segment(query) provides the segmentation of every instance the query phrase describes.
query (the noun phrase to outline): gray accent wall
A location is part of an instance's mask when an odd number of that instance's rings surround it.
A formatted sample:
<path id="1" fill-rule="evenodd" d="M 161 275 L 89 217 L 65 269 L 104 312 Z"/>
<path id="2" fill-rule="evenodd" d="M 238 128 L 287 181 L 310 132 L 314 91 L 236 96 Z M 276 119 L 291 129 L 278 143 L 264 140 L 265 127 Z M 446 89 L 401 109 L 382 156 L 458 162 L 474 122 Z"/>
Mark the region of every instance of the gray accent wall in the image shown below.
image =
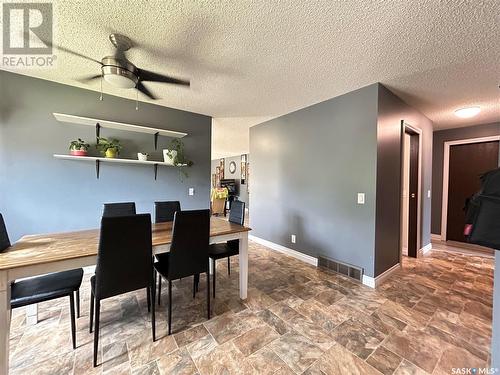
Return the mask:
<path id="1" fill-rule="evenodd" d="M 12 240 L 16 240 L 24 234 L 43 233 L 98 227 L 104 202 L 136 201 L 138 212 L 152 212 L 154 200 L 180 200 L 183 209 L 209 208 L 210 173 L 211 117 L 141 102 L 136 112 L 134 101 L 107 95 L 101 103 L 96 92 L 11 73 L 0 70 L 0 210 L 3 214 Z M 95 129 L 86 126 L 58 123 L 53 116 L 52 112 L 58 112 L 168 129 L 189 133 L 184 140 L 187 155 L 195 164 L 188 170 L 189 178 L 181 178 L 176 168 L 158 167 L 158 180 L 154 180 L 153 167 L 138 165 L 101 164 L 100 180 L 96 179 L 94 163 L 53 159 L 53 153 L 67 154 L 69 142 L 79 137 L 95 144 Z M 153 136 L 144 134 L 103 129 L 100 135 L 121 139 L 125 147 L 121 157 L 136 158 L 136 152 L 151 152 L 151 159 L 162 160 L 161 150 L 167 147 L 171 139 L 159 136 L 158 151 L 154 151 Z M 188 187 L 195 187 L 195 196 L 188 196 Z"/>
<path id="2" fill-rule="evenodd" d="M 443 183 L 444 142 L 466 139 L 492 136 L 496 136 L 500 135 L 500 123 L 493 123 L 466 127 L 443 130 L 434 132 L 433 161 L 433 183 L 432 206 L 432 225 L 431 230 L 433 234 L 441 235 L 441 230 L 442 201 Z"/>
<path id="3" fill-rule="evenodd" d="M 431 189 L 432 141 L 432 121 L 380 84 L 374 84 L 272 120 L 250 128 L 251 180 L 251 196 L 250 225 L 255 236 L 315 257 L 321 255 L 362 268 L 367 276 L 376 277 L 399 262 L 400 246 L 401 120 L 422 130 L 422 143 L 421 248 L 430 243 L 430 200 L 426 192 Z M 365 205 L 357 205 L 357 192 L 365 192 Z M 291 244 L 291 234 L 297 235 L 297 243 Z"/>
<path id="4" fill-rule="evenodd" d="M 375 276 L 379 275 L 398 263 L 400 258 L 400 232 L 401 216 L 400 212 L 401 200 L 401 177 L 402 163 L 401 159 L 402 141 L 402 120 L 406 124 L 421 130 L 420 140 L 422 144 L 421 167 L 421 205 L 420 215 L 421 219 L 420 242 L 420 249 L 430 243 L 431 200 L 428 196 L 428 192 L 431 188 L 432 174 L 432 140 L 433 124 L 427 117 L 414 108 L 410 106 L 384 86 L 379 84 L 377 134 L 377 188 L 375 252 Z"/>
<path id="5" fill-rule="evenodd" d="M 250 128 L 251 182 L 251 198 L 250 221 L 253 235 L 315 257 L 322 255 L 363 268 L 367 275 L 374 276 L 374 255 L 377 141 L 377 105 L 378 85 L 375 84 L 288 114 Z M 365 192 L 366 205 L 357 205 L 357 192 Z M 297 243 L 291 244 L 291 234 L 296 234 Z"/>

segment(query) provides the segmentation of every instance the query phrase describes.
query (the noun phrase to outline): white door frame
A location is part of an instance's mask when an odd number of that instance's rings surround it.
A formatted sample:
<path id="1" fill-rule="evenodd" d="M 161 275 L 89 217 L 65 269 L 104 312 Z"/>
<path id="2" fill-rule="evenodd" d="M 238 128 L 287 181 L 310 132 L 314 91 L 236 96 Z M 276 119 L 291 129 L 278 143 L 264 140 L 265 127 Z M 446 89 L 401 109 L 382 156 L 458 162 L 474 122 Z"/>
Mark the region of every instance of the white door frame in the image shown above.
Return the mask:
<path id="1" fill-rule="evenodd" d="M 417 257 L 419 256 L 421 248 L 421 212 L 422 208 L 421 206 L 422 198 L 421 200 L 422 186 L 422 147 L 423 141 L 422 132 L 421 128 L 414 126 L 409 124 L 403 120 L 402 122 L 403 124 L 402 129 L 403 133 L 402 135 L 403 137 L 407 128 L 412 131 L 418 134 L 419 140 L 418 168 L 418 179 L 417 202 Z M 400 263 L 402 260 L 401 231 L 400 231 Z M 402 213 L 403 209 L 401 203 L 400 211 L 401 220 L 400 221 L 402 227 Z M 403 199 L 402 195 L 402 191 L 400 191 L 400 197 L 402 202 Z M 403 170 L 403 164 L 400 169 Z"/>
<path id="2" fill-rule="evenodd" d="M 487 142 L 490 141 L 500 141 L 500 135 L 493 136 L 474 138 L 464 139 L 444 142 L 443 172 L 443 176 L 442 183 L 443 187 L 442 198 L 442 205 L 441 228 L 441 240 L 446 242 L 447 232 L 447 224 L 448 202 L 449 173 L 449 165 L 450 147 L 456 145 Z"/>

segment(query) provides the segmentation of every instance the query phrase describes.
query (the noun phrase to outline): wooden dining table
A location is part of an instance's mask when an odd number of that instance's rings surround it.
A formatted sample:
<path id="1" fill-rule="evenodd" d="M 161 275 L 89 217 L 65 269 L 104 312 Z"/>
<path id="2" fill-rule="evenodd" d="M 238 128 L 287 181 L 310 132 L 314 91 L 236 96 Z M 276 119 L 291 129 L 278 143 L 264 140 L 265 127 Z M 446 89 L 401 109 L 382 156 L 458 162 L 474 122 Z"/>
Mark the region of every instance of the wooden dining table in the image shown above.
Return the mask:
<path id="1" fill-rule="evenodd" d="M 0 374 L 8 374 L 9 368 L 9 343 L 11 310 L 10 305 L 10 283 L 17 279 L 36 276 L 37 275 L 95 265 L 98 251 L 99 229 L 85 230 L 52 234 L 32 235 L 27 235 L 23 237 L 4 252 L 0 254 Z M 241 299 L 247 299 L 248 271 L 248 234 L 251 229 L 245 226 L 239 225 L 220 218 L 211 217 L 210 226 L 210 244 L 239 239 L 239 292 Z M 172 240 L 172 222 L 152 224 L 152 241 L 154 254 L 165 253 L 169 251 Z"/>

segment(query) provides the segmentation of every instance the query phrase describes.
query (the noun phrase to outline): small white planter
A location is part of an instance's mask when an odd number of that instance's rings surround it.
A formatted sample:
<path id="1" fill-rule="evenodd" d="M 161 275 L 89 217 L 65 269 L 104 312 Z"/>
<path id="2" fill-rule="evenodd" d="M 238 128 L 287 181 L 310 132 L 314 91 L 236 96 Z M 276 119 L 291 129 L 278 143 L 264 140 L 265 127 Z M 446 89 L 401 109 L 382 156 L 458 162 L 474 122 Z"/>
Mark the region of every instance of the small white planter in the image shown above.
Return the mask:
<path id="1" fill-rule="evenodd" d="M 141 161 L 147 161 L 148 159 L 148 154 L 146 153 L 137 153 L 138 160 Z"/>
<path id="2" fill-rule="evenodd" d="M 169 154 L 169 150 L 168 149 L 164 149 L 163 152 L 164 162 L 169 165 L 174 165 L 174 159 L 175 159 L 177 155 L 177 151 L 174 150 L 170 151 L 170 153 L 172 157 L 169 157 L 168 152 Z"/>

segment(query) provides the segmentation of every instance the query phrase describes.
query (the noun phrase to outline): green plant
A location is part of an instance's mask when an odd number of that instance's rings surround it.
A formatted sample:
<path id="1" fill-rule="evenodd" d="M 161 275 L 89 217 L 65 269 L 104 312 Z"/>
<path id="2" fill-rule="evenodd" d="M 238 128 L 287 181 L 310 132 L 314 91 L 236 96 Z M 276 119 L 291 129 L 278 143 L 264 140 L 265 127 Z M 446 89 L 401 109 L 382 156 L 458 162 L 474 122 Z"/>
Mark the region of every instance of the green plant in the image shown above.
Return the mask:
<path id="1" fill-rule="evenodd" d="M 115 150 L 118 155 L 123 148 L 119 140 L 115 139 L 109 139 L 102 137 L 98 137 L 96 147 L 102 154 L 105 154 L 108 149 L 113 149 Z"/>
<path id="2" fill-rule="evenodd" d="M 186 177 L 188 177 L 188 174 L 184 167 L 190 167 L 194 164 L 191 160 L 187 159 L 187 158 L 184 152 L 184 146 L 183 142 L 179 139 L 173 139 L 170 144 L 169 148 L 167 152 L 168 157 L 172 159 L 175 166 L 179 167 L 179 172 Z M 177 151 L 175 153 L 171 151 Z"/>
<path id="3" fill-rule="evenodd" d="M 83 150 L 87 151 L 89 148 L 91 146 L 80 138 L 79 138 L 76 140 L 71 141 L 69 148 L 69 150 Z"/>
<path id="4" fill-rule="evenodd" d="M 173 161 L 174 165 L 179 166 L 187 166 L 189 167 L 193 165 L 193 162 L 187 159 L 184 152 L 184 146 L 183 142 L 179 139 L 173 139 L 170 144 L 170 146 L 167 152 L 167 154 Z M 172 152 L 172 151 L 176 151 L 176 154 Z"/>

